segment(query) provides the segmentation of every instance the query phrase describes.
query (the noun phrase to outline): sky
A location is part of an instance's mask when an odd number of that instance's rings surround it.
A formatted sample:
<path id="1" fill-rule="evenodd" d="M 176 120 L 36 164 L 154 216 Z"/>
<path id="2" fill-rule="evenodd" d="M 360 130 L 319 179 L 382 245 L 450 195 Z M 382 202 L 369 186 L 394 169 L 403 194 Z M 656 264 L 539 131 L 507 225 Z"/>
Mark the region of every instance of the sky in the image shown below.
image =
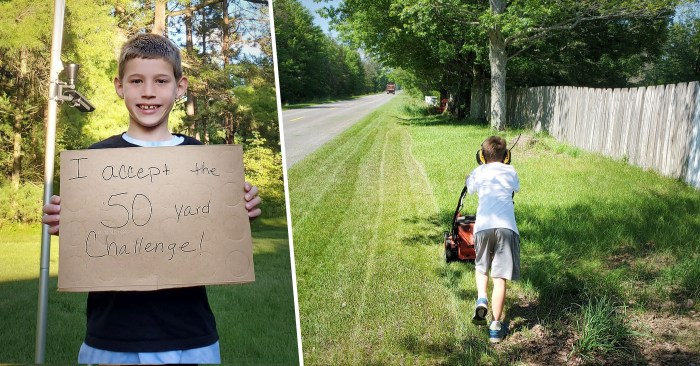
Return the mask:
<path id="1" fill-rule="evenodd" d="M 301 0 L 302 5 L 311 11 L 311 12 L 314 17 L 314 23 L 321 27 L 325 34 L 338 35 L 334 32 L 329 32 L 329 20 L 321 17 L 317 12 L 317 10 L 322 8 L 325 6 L 331 6 L 338 5 L 342 0 L 334 0 L 315 3 L 314 0 Z"/>

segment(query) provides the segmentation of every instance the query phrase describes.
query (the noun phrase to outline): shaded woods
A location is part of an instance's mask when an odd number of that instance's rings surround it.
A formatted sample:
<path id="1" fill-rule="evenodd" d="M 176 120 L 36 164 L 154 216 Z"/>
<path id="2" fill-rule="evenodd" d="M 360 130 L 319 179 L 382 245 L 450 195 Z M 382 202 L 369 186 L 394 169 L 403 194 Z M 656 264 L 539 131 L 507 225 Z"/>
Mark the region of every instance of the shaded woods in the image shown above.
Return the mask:
<path id="1" fill-rule="evenodd" d="M 195 0 L 177 1 L 155 0 L 107 0 L 103 1 L 67 0 L 62 61 L 81 64 L 76 86 L 96 107 L 95 113 L 83 114 L 65 105 L 60 108 L 57 132 L 57 151 L 84 148 L 97 141 L 126 130 L 129 115 L 114 91 L 112 81 L 117 72 L 117 56 L 122 43 L 135 33 L 150 32 L 165 34 L 182 48 L 184 72 L 190 81 L 187 97 L 177 103 L 170 117 L 170 130 L 193 136 L 208 144 L 244 144 L 247 179 L 260 187 L 269 213 L 282 212 L 284 204 L 281 159 L 275 93 L 268 2 L 257 0 Z M 43 176 L 44 126 L 48 91 L 49 57 L 53 11 L 53 0 L 16 0 L 0 4 L 0 105 L 0 225 L 12 222 L 38 222 Z"/>

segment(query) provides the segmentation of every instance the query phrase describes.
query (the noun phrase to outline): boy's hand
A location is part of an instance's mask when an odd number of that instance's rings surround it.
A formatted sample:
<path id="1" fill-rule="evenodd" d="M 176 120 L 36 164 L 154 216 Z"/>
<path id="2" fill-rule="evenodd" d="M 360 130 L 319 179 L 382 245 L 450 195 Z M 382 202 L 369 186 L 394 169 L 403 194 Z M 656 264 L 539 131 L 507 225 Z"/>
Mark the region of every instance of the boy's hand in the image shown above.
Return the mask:
<path id="1" fill-rule="evenodd" d="M 245 192 L 246 208 L 248 212 L 249 220 L 252 221 L 261 214 L 261 209 L 257 207 L 261 202 L 261 199 L 258 195 L 258 190 L 257 186 L 254 186 L 247 182 L 245 182 L 244 186 Z"/>
<path id="2" fill-rule="evenodd" d="M 53 195 L 47 204 L 43 206 L 43 210 L 42 223 L 49 225 L 49 233 L 53 235 L 59 235 L 59 226 L 60 204 L 60 196 Z"/>

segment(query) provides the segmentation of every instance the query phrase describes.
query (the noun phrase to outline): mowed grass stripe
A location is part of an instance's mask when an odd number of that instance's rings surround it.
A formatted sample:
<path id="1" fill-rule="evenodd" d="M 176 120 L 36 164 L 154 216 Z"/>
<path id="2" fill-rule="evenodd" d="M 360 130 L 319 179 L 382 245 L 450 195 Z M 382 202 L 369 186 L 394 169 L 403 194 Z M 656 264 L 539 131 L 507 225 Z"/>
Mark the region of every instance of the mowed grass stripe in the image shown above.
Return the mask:
<path id="1" fill-rule="evenodd" d="M 375 274 L 375 270 L 374 266 L 377 253 L 377 247 L 379 236 L 379 228 L 383 219 L 386 187 L 382 183 L 385 179 L 385 168 L 387 157 L 388 133 L 383 132 L 383 143 L 381 149 L 381 157 L 379 160 L 379 175 L 377 181 L 379 184 L 372 182 L 371 187 L 376 185 L 377 191 L 377 195 L 365 195 L 365 188 L 361 185 L 356 187 L 355 197 L 376 197 L 377 210 L 377 214 L 371 224 L 372 230 L 372 236 L 367 244 L 368 248 L 367 253 L 366 267 L 364 271 L 364 278 L 360 290 L 359 304 L 353 322 L 353 328 L 351 336 L 351 344 L 356 344 L 361 343 L 366 334 L 365 327 L 364 311 L 367 304 L 367 296 L 369 288 L 372 284 L 372 279 Z M 361 176 L 371 176 L 375 167 L 374 164 L 364 164 L 360 167 L 365 170 Z M 355 364 L 360 361 L 360 352 L 353 353 L 353 360 Z M 366 154 L 374 158 L 375 154 Z M 371 171 L 365 171 L 369 166 Z M 363 204 L 369 203 L 371 206 L 371 202 L 363 202 Z M 368 163 L 374 163 L 374 161 L 368 161 Z"/>
<path id="2" fill-rule="evenodd" d="M 326 144 L 305 159 L 296 164 L 294 169 L 290 173 L 301 171 L 313 170 L 313 165 L 318 164 L 318 160 L 322 161 L 326 169 L 317 176 L 303 175 L 298 174 L 293 179 L 299 182 L 298 186 L 290 187 L 290 195 L 296 193 L 294 189 L 303 189 L 310 184 L 315 184 L 314 192 L 300 192 L 298 201 L 292 203 L 291 211 L 296 213 L 292 218 L 301 225 L 309 216 L 315 217 L 312 214 L 314 207 L 324 200 L 327 193 L 324 189 L 339 189 L 337 185 L 327 183 L 347 181 L 348 177 L 343 175 L 348 172 L 343 169 L 350 159 L 356 157 L 358 152 L 363 150 L 374 132 L 370 125 L 363 124 L 354 126 L 343 133 L 353 138 L 333 141 L 342 145 L 332 148 L 333 144 Z M 297 210 L 296 207 L 304 207 L 304 210 Z M 326 185 L 321 183 L 328 180 Z"/>
<path id="3" fill-rule="evenodd" d="M 393 117 L 399 104 L 398 99 L 373 114 L 326 146 L 327 151 L 347 156 L 342 166 L 331 166 L 333 161 L 317 153 L 290 170 L 290 187 L 300 310 L 305 360 L 308 364 L 423 362 L 440 363 L 445 357 L 444 349 L 455 345 L 457 327 L 454 301 L 439 275 L 441 264 L 441 249 L 431 244 L 437 233 L 433 227 L 430 235 L 421 223 L 434 221 L 435 204 L 426 181 L 410 150 L 411 142 L 406 127 L 397 124 Z M 338 179 L 325 178 L 325 172 L 331 170 L 341 172 Z M 322 200 L 310 198 L 316 191 L 325 192 Z M 364 131 L 363 139 L 357 140 L 357 131 Z M 296 220 L 301 214 L 306 220 Z"/>
<path id="4" fill-rule="evenodd" d="M 361 215 L 357 206 L 343 199 L 349 192 L 353 192 L 358 179 L 357 170 L 347 168 L 357 166 L 363 151 L 369 150 L 374 141 L 375 130 L 367 125 L 355 125 L 343 134 L 352 137 L 351 142 L 335 139 L 333 144 L 326 144 L 321 150 L 295 165 L 290 171 L 290 191 L 292 216 L 293 230 L 297 239 L 295 252 L 297 271 L 297 284 L 300 297 L 300 313 L 307 313 L 306 305 L 313 303 L 324 309 L 315 313 L 319 321 L 314 324 L 302 323 L 303 343 L 310 335 L 323 334 L 329 340 L 321 349 L 330 348 L 338 335 L 317 325 L 335 322 L 347 325 L 351 323 L 353 317 L 346 311 L 335 311 L 343 305 L 339 294 L 344 293 L 342 286 L 346 281 L 339 280 L 334 276 L 346 274 L 342 267 L 343 263 L 335 258 L 348 258 L 346 238 L 354 234 L 344 232 L 340 224 L 349 218 Z M 313 250 L 307 250 L 303 244 L 302 235 L 305 232 L 313 233 Z M 305 344 L 305 350 L 315 349 L 313 345 Z M 320 211 L 319 206 L 327 208 Z M 328 207 L 332 201 L 334 206 Z"/>

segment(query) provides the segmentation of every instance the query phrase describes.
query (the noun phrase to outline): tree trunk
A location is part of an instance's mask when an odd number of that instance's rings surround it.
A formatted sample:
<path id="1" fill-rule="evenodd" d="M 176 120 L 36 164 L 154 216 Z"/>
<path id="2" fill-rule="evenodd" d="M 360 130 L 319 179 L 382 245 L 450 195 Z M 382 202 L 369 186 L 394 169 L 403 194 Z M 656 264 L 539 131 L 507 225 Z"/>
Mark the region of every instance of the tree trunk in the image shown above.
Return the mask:
<path id="1" fill-rule="evenodd" d="M 21 176 L 22 142 L 22 122 L 24 118 L 23 109 L 18 105 L 14 110 L 13 137 L 12 169 L 11 178 L 11 185 L 14 192 L 16 192 L 19 188 Z M 27 95 L 24 93 L 26 84 L 25 82 L 29 69 L 28 63 L 29 53 L 26 47 L 22 47 L 20 51 L 20 61 L 19 80 L 18 82 L 20 91 L 17 96 L 17 100 L 22 100 Z M 13 197 L 12 204 L 14 207 L 16 203 Z"/>
<path id="2" fill-rule="evenodd" d="M 185 4 L 186 10 L 184 17 L 184 21 L 186 36 L 186 57 L 190 62 L 194 59 L 193 36 L 193 29 L 192 12 L 189 8 L 192 2 L 188 1 Z M 188 124 L 188 134 L 193 135 L 196 130 L 196 121 L 195 117 L 196 113 L 195 108 L 195 97 L 190 88 L 188 88 L 186 92 L 186 113 Z"/>
<path id="3" fill-rule="evenodd" d="M 156 0 L 155 8 L 154 21 L 154 25 L 152 31 L 153 34 L 165 35 L 166 21 L 166 0 Z"/>
<path id="4" fill-rule="evenodd" d="M 499 24 L 495 24 L 489 31 L 489 54 L 491 74 L 491 126 L 495 129 L 500 130 L 504 128 L 506 124 L 506 62 L 507 62 L 504 38 Z M 505 0 L 490 0 L 492 11 L 496 14 L 504 14 L 506 6 Z"/>
<path id="5" fill-rule="evenodd" d="M 446 109 L 450 115 L 456 115 L 457 111 L 457 99 L 454 90 L 453 90 L 448 93 L 448 98 L 447 107 Z"/>
<path id="6" fill-rule="evenodd" d="M 21 109 L 15 109 L 15 112 L 13 128 L 13 140 L 12 169 L 11 184 L 14 191 L 17 191 L 19 188 L 21 173 L 22 145 L 22 137 L 21 132 L 23 116 Z"/>
<path id="7" fill-rule="evenodd" d="M 468 98 L 467 91 L 464 90 L 464 85 L 461 80 L 457 85 L 456 89 L 451 92 L 448 101 L 449 108 L 450 114 L 454 116 L 458 119 L 463 119 L 466 115 L 466 111 L 467 107 L 466 105 Z"/>
<path id="8" fill-rule="evenodd" d="M 222 1 L 222 13 L 223 17 L 222 32 L 222 53 L 223 63 L 224 69 L 229 63 L 230 49 L 231 45 L 230 32 L 230 19 L 228 13 L 228 1 Z"/>
<path id="9" fill-rule="evenodd" d="M 207 23 L 207 18 L 206 11 L 202 11 L 202 28 L 200 32 L 200 36 L 202 40 L 201 45 L 202 43 L 202 55 L 206 55 L 207 53 L 207 46 L 206 48 L 207 42 L 207 38 L 206 36 L 207 34 L 204 28 L 205 28 L 205 24 Z"/>
<path id="10" fill-rule="evenodd" d="M 226 113 L 225 116 L 226 143 L 229 144 L 234 144 L 235 142 L 235 136 L 236 130 L 235 119 L 232 113 Z"/>
<path id="11" fill-rule="evenodd" d="M 471 95 L 471 99 L 470 118 L 476 121 L 485 122 L 485 101 L 484 78 L 484 71 L 482 65 L 474 64 L 473 69 L 473 73 Z"/>

